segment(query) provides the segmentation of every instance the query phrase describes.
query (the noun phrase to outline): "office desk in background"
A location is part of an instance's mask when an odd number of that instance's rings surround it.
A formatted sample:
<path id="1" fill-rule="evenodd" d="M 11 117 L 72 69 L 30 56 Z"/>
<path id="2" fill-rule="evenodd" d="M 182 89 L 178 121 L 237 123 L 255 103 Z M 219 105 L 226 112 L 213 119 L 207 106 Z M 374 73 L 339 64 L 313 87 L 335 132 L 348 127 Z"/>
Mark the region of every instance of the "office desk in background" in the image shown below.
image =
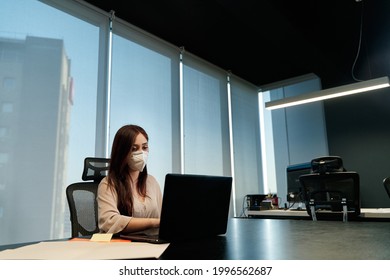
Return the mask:
<path id="1" fill-rule="evenodd" d="M 206 239 L 171 243 L 159 258 L 165 260 L 289 260 L 390 260 L 390 244 L 389 240 L 390 230 L 390 223 L 373 221 L 351 221 L 344 223 L 340 221 L 319 221 L 288 219 L 256 219 L 234 218 L 229 220 L 227 235 Z M 19 245 L 0 246 L 0 250 L 15 248 Z"/>

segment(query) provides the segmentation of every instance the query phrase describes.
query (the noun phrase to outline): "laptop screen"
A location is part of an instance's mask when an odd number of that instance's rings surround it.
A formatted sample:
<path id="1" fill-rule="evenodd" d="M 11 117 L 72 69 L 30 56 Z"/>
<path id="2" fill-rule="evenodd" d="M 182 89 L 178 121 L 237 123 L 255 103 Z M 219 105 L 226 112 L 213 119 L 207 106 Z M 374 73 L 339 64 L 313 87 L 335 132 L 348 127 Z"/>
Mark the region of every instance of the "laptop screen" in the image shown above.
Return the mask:
<path id="1" fill-rule="evenodd" d="M 229 210 L 231 198 L 232 177 L 201 175 L 179 174 L 166 174 L 163 196 L 163 201 L 159 234 L 160 238 L 168 240 L 175 240 L 199 238 L 218 235 L 226 233 L 229 214 Z"/>

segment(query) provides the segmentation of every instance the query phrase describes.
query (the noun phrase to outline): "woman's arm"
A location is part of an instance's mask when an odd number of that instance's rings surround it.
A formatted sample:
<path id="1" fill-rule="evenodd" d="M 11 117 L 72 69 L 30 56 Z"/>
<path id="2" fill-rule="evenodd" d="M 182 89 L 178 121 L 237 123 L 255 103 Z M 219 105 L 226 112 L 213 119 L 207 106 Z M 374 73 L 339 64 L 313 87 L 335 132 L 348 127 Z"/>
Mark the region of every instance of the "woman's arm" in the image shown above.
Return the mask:
<path id="1" fill-rule="evenodd" d="M 107 183 L 107 179 L 105 177 L 99 185 L 98 190 L 97 200 L 98 204 L 98 223 L 100 232 L 109 233 L 119 233 L 121 232 L 126 233 L 138 231 L 142 231 L 147 229 L 159 227 L 160 222 L 160 218 L 146 218 L 130 217 L 125 215 L 121 215 L 117 207 L 117 195 L 115 191 L 110 188 Z"/>
<path id="2" fill-rule="evenodd" d="M 98 205 L 98 224 L 100 232 L 107 233 L 118 233 L 125 229 L 127 225 L 131 219 L 129 216 L 121 215 L 117 207 L 117 195 L 115 191 L 111 190 L 107 184 L 107 180 L 105 177 L 100 183 L 98 187 L 97 201 Z"/>
<path id="3" fill-rule="evenodd" d="M 147 203 L 149 209 L 146 215 L 150 218 L 145 218 L 133 217 L 129 222 L 123 232 L 126 233 L 130 232 L 147 230 L 153 228 L 158 228 L 160 225 L 160 220 L 162 201 L 162 194 L 159 183 L 157 181 L 153 176 L 149 174 L 147 180 L 147 196 L 146 200 L 151 199 L 150 203 Z"/>
<path id="4" fill-rule="evenodd" d="M 158 228 L 160 224 L 160 219 L 158 218 L 140 218 L 132 217 L 122 232 L 124 233 L 128 233 L 132 232 L 141 231 L 152 228 Z"/>

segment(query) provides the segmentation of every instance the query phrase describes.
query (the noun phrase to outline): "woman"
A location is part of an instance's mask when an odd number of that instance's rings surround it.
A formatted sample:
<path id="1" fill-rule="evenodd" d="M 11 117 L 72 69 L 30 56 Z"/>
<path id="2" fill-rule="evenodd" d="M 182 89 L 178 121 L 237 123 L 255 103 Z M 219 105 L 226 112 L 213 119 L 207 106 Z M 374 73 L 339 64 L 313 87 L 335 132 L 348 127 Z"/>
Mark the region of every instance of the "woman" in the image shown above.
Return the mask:
<path id="1" fill-rule="evenodd" d="M 125 125 L 118 130 L 115 136 L 112 147 L 108 176 L 103 179 L 99 185 L 97 198 L 98 206 L 98 221 L 100 232 L 105 233 L 125 233 L 141 231 L 155 233 L 159 226 L 162 201 L 162 194 L 159 184 L 153 176 L 148 175 L 146 166 L 149 149 L 148 144 L 148 136 L 144 129 L 135 125 Z"/>

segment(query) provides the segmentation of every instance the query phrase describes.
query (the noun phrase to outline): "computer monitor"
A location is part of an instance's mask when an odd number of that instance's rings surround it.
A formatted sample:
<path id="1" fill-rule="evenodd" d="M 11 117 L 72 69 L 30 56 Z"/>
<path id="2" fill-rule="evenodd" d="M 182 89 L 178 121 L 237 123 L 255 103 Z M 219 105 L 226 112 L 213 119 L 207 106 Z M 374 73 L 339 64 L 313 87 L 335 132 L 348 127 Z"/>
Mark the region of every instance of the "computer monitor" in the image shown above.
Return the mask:
<path id="1" fill-rule="evenodd" d="M 304 162 L 306 163 L 302 163 L 288 166 L 286 169 L 287 175 L 287 200 L 290 204 L 292 203 L 296 203 L 298 208 L 298 204 L 305 201 L 302 187 L 298 178 L 302 175 L 311 173 L 311 162 Z"/>

